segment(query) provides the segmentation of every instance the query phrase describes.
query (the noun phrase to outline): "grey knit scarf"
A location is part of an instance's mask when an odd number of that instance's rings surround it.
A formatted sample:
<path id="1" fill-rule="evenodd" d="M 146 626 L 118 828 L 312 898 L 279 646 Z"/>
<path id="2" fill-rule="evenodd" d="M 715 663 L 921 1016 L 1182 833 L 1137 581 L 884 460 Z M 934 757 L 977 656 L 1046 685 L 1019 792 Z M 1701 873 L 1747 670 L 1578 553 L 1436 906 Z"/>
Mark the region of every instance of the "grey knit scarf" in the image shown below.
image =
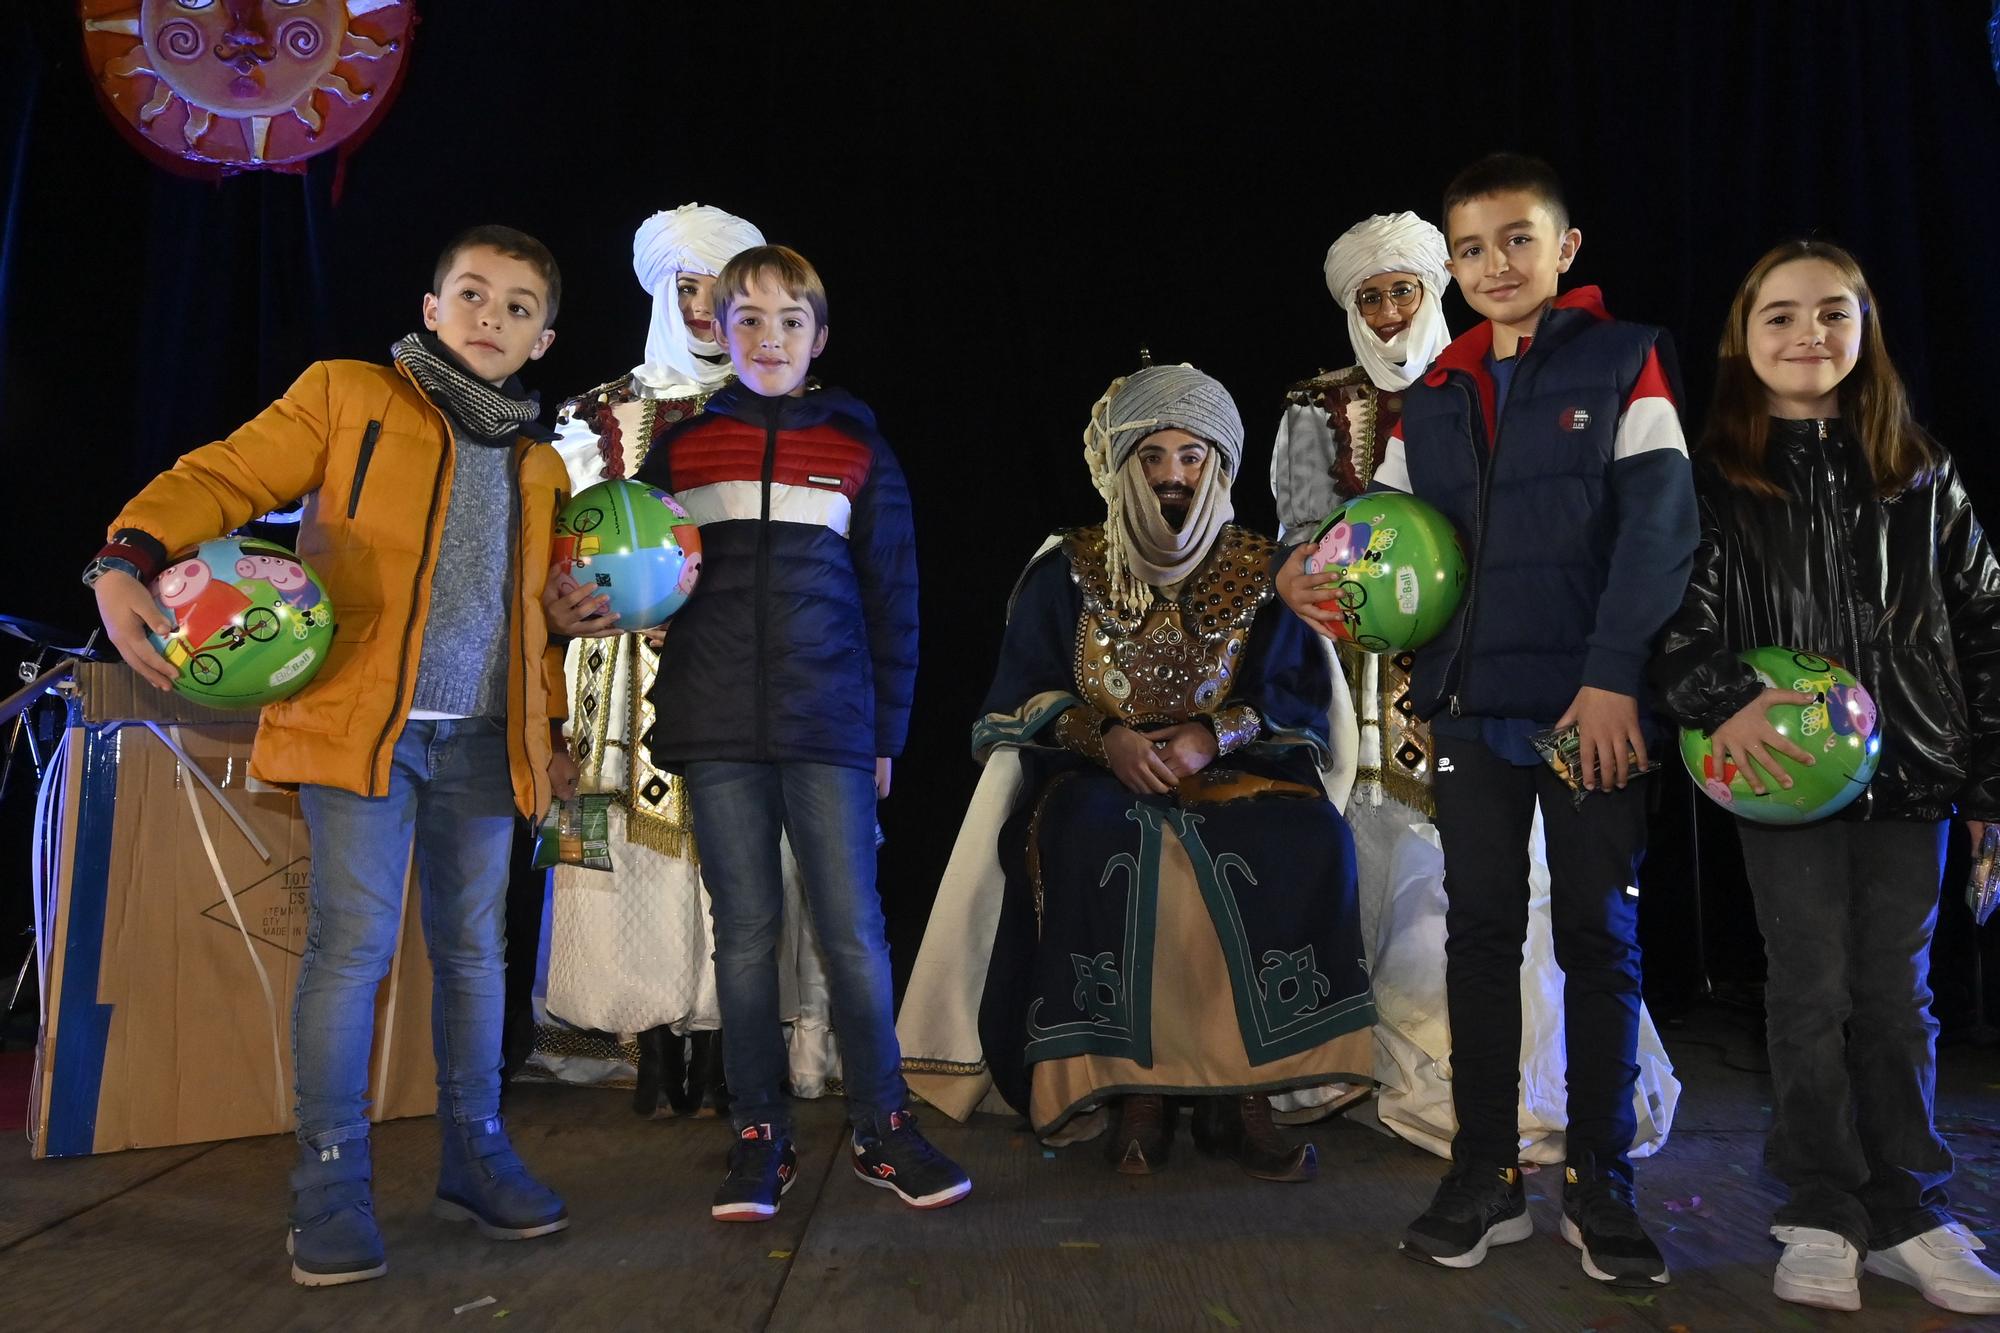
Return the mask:
<path id="1" fill-rule="evenodd" d="M 392 347 L 392 358 L 409 373 L 432 402 L 446 412 L 465 433 L 485 443 L 499 443 L 511 438 L 521 426 L 540 417 L 540 403 L 533 393 L 518 399 L 469 374 L 435 335 L 425 330 L 406 335 Z"/>

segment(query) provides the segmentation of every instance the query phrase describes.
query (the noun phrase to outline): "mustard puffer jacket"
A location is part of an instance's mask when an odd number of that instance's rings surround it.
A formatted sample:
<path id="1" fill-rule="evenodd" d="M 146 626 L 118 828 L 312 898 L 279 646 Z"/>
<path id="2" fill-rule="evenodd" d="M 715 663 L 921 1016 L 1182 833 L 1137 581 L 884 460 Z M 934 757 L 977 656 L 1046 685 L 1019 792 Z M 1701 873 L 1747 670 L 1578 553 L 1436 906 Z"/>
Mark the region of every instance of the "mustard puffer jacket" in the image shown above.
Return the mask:
<path id="1" fill-rule="evenodd" d="M 326 361 L 310 366 L 282 397 L 226 439 L 195 449 L 147 486 L 114 520 L 110 533 L 130 544 L 136 531 L 160 543 L 162 560 L 304 497 L 297 551 L 318 575 L 334 607 L 337 631 L 325 664 L 300 693 L 262 709 L 251 761 L 252 775 L 275 784 L 320 783 L 374 798 L 387 794 L 394 746 L 410 710 L 454 471 L 450 421 L 400 368 L 355 361 Z M 554 518 L 568 485 L 565 467 L 538 427 L 515 440 L 517 514 L 507 699 L 510 769 L 516 805 L 532 818 L 549 804 L 550 720 L 566 714 L 562 650 L 550 645 L 541 599 L 549 569 Z"/>

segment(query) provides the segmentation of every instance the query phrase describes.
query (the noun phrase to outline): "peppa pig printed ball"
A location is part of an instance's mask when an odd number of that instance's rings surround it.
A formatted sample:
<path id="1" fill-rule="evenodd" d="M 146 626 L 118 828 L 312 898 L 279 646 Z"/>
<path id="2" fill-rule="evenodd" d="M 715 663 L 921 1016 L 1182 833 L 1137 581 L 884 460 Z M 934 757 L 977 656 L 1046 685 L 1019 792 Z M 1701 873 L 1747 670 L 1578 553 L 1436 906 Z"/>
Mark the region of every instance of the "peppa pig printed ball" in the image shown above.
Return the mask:
<path id="1" fill-rule="evenodd" d="M 280 700 L 303 688 L 323 665 L 334 635 L 333 609 L 318 578 L 294 553 L 273 543 L 230 537 L 210 541 L 174 559 L 148 586 L 155 599 L 175 623 L 170 634 L 148 636 L 178 672 L 174 689 L 190 698 L 217 708 L 252 708 Z"/>
<path id="2" fill-rule="evenodd" d="M 1872 779 L 1880 756 L 1879 714 L 1872 697 L 1849 670 L 1824 658 L 1782 647 L 1764 647 L 1739 654 L 1767 685 L 1815 696 L 1808 705 L 1774 705 L 1767 713 L 1777 731 L 1816 759 L 1808 768 L 1776 753 L 1772 757 L 1794 781 L 1788 790 L 1764 774 L 1765 795 L 1758 795 L 1735 766 L 1713 751 L 1709 734 L 1692 728 L 1681 730 L 1680 746 L 1684 764 L 1703 792 L 1722 807 L 1747 820 L 1768 824 L 1801 824 L 1829 817 L 1856 799 Z"/>
<path id="3" fill-rule="evenodd" d="M 1307 571 L 1324 573 L 1333 598 L 1320 606 L 1343 614 L 1333 627 L 1335 635 L 1371 653 L 1398 653 L 1418 648 L 1436 636 L 1455 614 L 1467 583 L 1467 563 L 1457 534 L 1447 519 L 1428 503 L 1398 491 L 1364 494 L 1344 503 L 1316 527 Z"/>
<path id="4" fill-rule="evenodd" d="M 552 555 L 551 577 L 564 595 L 590 582 L 608 596 L 620 630 L 635 631 L 657 627 L 679 610 L 695 587 L 702 560 L 699 528 L 671 495 L 633 480 L 616 479 L 590 486 L 573 497 L 558 516 Z"/>

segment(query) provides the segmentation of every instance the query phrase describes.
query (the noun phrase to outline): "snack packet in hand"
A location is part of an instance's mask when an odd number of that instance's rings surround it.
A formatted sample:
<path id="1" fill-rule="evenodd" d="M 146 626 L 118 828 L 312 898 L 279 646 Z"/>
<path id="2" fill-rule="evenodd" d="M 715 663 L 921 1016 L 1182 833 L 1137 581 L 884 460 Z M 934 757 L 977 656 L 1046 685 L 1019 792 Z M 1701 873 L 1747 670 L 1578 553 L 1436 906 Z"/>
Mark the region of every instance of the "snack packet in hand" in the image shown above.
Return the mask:
<path id="1" fill-rule="evenodd" d="M 535 868 L 546 869 L 563 863 L 606 872 L 613 869 L 608 842 L 608 809 L 611 798 L 610 794 L 590 794 L 553 802 L 538 830 L 534 860 Z"/>
<path id="2" fill-rule="evenodd" d="M 2000 822 L 1987 822 L 1980 842 L 1974 849 L 1973 863 L 1967 890 L 1967 903 L 1977 924 L 1983 925 L 1993 913 L 1996 903 L 2000 903 Z"/>
<path id="3" fill-rule="evenodd" d="M 1573 723 L 1566 727 L 1537 733 L 1530 737 L 1531 742 L 1549 766 L 1570 789 L 1573 806 L 1579 807 L 1591 790 L 1583 787 L 1583 772 L 1580 762 L 1580 727 Z M 1635 751 L 1628 749 L 1628 761 L 1633 775 L 1651 771 L 1651 766 L 1641 764 Z"/>

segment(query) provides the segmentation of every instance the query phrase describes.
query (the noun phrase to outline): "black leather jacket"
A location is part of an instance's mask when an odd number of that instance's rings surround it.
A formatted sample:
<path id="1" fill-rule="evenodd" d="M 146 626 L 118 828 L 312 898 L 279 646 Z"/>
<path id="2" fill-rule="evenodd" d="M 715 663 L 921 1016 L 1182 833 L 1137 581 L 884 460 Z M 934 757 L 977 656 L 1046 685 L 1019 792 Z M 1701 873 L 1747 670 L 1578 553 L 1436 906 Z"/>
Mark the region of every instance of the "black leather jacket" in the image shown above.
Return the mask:
<path id="1" fill-rule="evenodd" d="M 1951 460 L 1944 458 L 1930 480 L 1886 501 L 1877 498 L 1862 449 L 1840 420 L 1771 421 L 1769 474 L 1792 498 L 1772 501 L 1731 485 L 1711 466 L 1699 464 L 1696 479 L 1702 535 L 1684 605 L 1669 623 L 1650 673 L 1666 712 L 1682 724 L 1712 730 L 1757 697 L 1762 684 L 1733 654 L 1756 646 L 1783 645 L 1827 657 L 1852 669 L 1878 702 L 1883 740 L 1880 765 L 1867 793 L 1848 808 L 1847 817 L 1917 819 L 2000 819 L 2000 568 Z"/>

